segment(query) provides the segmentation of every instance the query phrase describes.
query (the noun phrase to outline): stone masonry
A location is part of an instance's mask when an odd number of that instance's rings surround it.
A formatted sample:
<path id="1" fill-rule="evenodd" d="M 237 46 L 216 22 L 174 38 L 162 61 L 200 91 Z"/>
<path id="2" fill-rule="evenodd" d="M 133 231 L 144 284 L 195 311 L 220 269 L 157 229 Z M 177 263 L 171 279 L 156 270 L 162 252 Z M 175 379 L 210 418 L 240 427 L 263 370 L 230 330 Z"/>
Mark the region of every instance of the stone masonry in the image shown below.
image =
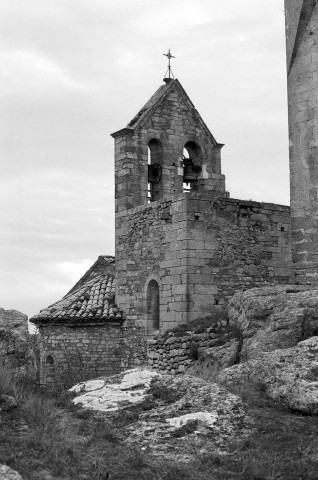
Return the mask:
<path id="1" fill-rule="evenodd" d="M 44 385 L 53 383 L 58 380 L 70 385 L 87 378 L 115 374 L 126 369 L 140 365 L 146 361 L 146 341 L 143 330 L 137 327 L 123 328 L 119 325 L 95 325 L 70 327 L 62 325 L 45 326 L 41 325 L 39 329 L 41 337 L 40 360 L 40 383 Z"/>
<path id="2" fill-rule="evenodd" d="M 318 151 L 318 8 L 316 0 L 285 0 L 288 88 L 289 129 L 290 145 L 290 170 L 291 222 L 293 249 L 293 258 L 296 265 L 296 280 L 300 283 L 318 283 L 318 169 L 317 165 Z"/>
<path id="3" fill-rule="evenodd" d="M 116 261 L 115 266 L 116 288 L 116 300 L 125 313 L 128 322 L 136 322 L 145 327 L 148 333 L 158 329 L 165 330 L 219 311 L 236 291 L 257 286 L 294 282 L 290 242 L 290 207 L 231 199 L 225 190 L 225 179 L 221 172 L 221 161 L 220 152 L 223 145 L 217 142 L 194 107 L 178 80 L 165 79 L 167 83 L 161 87 L 126 127 L 113 134 L 115 142 Z M 152 184 L 151 176 L 153 161 L 159 176 Z M 156 284 L 158 293 L 153 295 Z M 189 189 L 184 188 L 186 183 L 190 184 Z"/>
<path id="4" fill-rule="evenodd" d="M 182 336 L 176 337 L 171 335 L 167 338 L 161 337 L 148 340 L 148 364 L 155 369 L 173 375 L 181 374 L 187 371 L 198 359 L 202 353 L 208 349 L 217 347 L 221 344 L 220 339 L 220 334 L 213 332 L 213 328 L 207 328 L 205 332 L 201 333 L 186 333 Z M 227 340 L 230 341 L 229 334 Z"/>
<path id="5" fill-rule="evenodd" d="M 125 260 L 120 261 L 117 270 L 118 291 L 128 319 L 132 320 L 147 319 L 146 285 L 150 278 L 158 278 L 160 297 L 160 308 L 161 328 L 165 330 L 179 323 L 185 323 L 196 318 L 205 316 L 220 308 L 236 291 L 259 286 L 293 282 L 289 226 L 289 208 L 277 205 L 231 199 L 220 199 L 212 200 L 199 194 L 181 194 L 163 202 L 155 202 L 146 207 L 138 207 L 130 210 L 128 214 L 117 214 L 116 225 L 119 231 L 120 239 L 117 244 L 117 256 L 123 254 Z"/>

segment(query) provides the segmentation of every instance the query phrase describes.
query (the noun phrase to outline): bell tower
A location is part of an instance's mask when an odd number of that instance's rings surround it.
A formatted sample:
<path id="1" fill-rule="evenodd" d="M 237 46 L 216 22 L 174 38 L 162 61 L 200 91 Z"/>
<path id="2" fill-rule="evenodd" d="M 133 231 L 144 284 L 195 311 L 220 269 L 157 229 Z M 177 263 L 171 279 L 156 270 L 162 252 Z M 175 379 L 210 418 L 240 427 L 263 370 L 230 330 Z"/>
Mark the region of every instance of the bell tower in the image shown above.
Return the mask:
<path id="1" fill-rule="evenodd" d="M 115 201 L 116 223 L 116 300 L 130 320 L 142 319 L 149 332 L 158 327 L 164 329 L 200 316 L 208 309 L 213 309 L 216 288 L 212 274 L 207 266 L 194 267 L 193 254 L 188 242 L 196 242 L 190 227 L 195 215 L 200 216 L 200 197 L 211 200 L 226 196 L 224 176 L 221 172 L 221 149 L 224 145 L 217 142 L 204 122 L 178 80 L 172 78 L 170 69 L 169 76 L 144 106 L 124 128 L 112 134 L 115 141 Z M 205 233 L 201 231 L 197 237 L 199 246 Z M 192 276 L 196 271 L 197 277 Z"/>

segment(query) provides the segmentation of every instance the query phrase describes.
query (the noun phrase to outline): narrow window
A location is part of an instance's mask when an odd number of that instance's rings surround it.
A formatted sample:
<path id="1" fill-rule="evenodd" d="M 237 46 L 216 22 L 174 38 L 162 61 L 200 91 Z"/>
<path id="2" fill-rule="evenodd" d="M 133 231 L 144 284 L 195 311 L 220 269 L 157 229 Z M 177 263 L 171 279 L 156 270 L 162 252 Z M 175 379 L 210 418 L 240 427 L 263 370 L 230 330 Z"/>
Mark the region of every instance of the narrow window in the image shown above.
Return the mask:
<path id="1" fill-rule="evenodd" d="M 162 167 L 163 151 L 161 142 L 157 139 L 151 139 L 148 144 L 148 203 L 160 199 L 162 195 Z"/>
<path id="2" fill-rule="evenodd" d="M 158 330 L 160 326 L 160 321 L 159 292 L 159 288 L 158 284 L 155 280 L 151 280 L 148 285 L 147 290 L 147 311 L 148 325 L 151 330 Z"/>
<path id="3" fill-rule="evenodd" d="M 183 181 L 183 191 L 188 193 L 191 189 L 195 189 L 197 184 L 199 174 L 202 170 L 202 158 L 201 149 L 199 145 L 192 141 L 185 143 L 183 151 L 183 166 L 184 170 Z"/>

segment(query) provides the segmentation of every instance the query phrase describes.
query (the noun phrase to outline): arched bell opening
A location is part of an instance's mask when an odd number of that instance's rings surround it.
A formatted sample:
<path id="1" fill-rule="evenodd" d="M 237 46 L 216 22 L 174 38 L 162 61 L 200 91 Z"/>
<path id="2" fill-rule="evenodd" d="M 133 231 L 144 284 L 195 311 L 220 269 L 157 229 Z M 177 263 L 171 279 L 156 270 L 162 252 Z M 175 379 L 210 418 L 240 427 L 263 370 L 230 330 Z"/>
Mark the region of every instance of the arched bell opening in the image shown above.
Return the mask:
<path id="1" fill-rule="evenodd" d="M 191 190 L 195 190 L 197 187 L 198 177 L 202 170 L 202 152 L 201 148 L 197 143 L 193 141 L 189 141 L 184 145 L 183 152 L 183 191 L 187 192 Z"/>
<path id="2" fill-rule="evenodd" d="M 159 330 L 160 326 L 160 303 L 159 290 L 159 286 L 156 280 L 151 280 L 148 285 L 147 290 L 147 318 L 148 330 L 151 331 L 155 330 Z"/>
<path id="3" fill-rule="evenodd" d="M 151 139 L 148 144 L 148 203 L 152 202 L 161 198 L 162 194 L 162 172 L 163 150 L 160 140 L 156 139 Z"/>

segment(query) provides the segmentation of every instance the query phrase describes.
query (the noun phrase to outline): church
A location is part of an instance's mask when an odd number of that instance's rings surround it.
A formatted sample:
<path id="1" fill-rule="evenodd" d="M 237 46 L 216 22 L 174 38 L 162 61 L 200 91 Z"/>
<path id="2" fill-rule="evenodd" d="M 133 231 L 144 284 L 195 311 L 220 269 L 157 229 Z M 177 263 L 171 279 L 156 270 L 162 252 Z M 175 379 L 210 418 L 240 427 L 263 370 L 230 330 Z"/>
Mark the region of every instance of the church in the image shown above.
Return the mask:
<path id="1" fill-rule="evenodd" d="M 215 139 L 178 79 L 174 79 L 170 67 L 170 50 L 168 74 L 163 83 L 124 128 L 112 134 L 115 144 L 115 258 L 102 256 L 64 298 L 47 308 L 30 320 L 38 326 L 42 337 L 41 354 L 41 382 L 48 382 L 57 370 L 62 369 L 70 375 L 75 372 L 99 375 L 113 373 L 143 363 L 146 358 L 146 340 L 155 332 L 170 329 L 181 323 L 186 323 L 219 313 L 236 291 L 267 285 L 309 283 L 317 276 L 317 182 L 317 168 L 313 161 L 318 136 L 317 113 L 317 54 L 314 41 L 317 37 L 317 5 L 309 0 L 294 2 L 286 0 L 286 17 L 289 109 L 289 125 L 291 140 L 291 207 L 229 198 L 222 172 L 221 157 L 222 144 Z M 304 65 L 308 65 L 305 77 L 300 85 Z M 295 112 L 303 101 L 302 116 Z M 306 64 L 304 56 L 312 61 Z"/>

